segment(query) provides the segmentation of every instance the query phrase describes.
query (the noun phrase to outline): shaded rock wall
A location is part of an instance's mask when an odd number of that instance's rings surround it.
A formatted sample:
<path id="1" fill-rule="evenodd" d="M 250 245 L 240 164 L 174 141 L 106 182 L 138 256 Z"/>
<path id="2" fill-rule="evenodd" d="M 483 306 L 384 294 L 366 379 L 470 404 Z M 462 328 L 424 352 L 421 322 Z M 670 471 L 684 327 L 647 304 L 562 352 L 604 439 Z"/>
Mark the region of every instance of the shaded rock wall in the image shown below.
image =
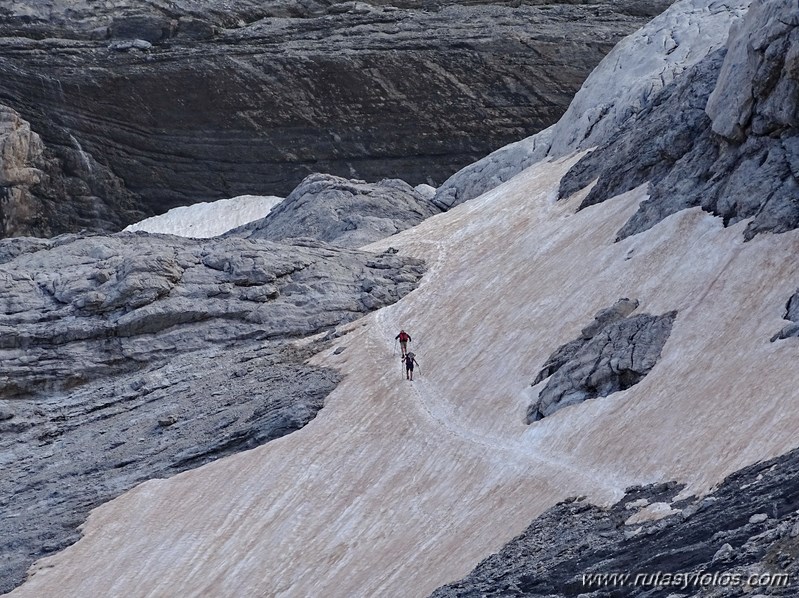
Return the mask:
<path id="1" fill-rule="evenodd" d="M 143 217 L 144 212 L 137 208 L 134 195 L 125 189 L 124 183 L 82 150 L 77 141 L 71 136 L 72 149 L 61 157 L 44 144 L 41 138 L 19 114 L 6 106 L 0 105 L 0 237 L 33 234 L 41 236 L 51 236 L 62 230 L 98 229 L 105 230 L 119 228 L 123 222 Z M 107 202 L 109 196 L 114 198 L 113 206 Z"/>
<path id="2" fill-rule="evenodd" d="M 677 210 L 698 206 L 723 218 L 725 225 L 751 218 L 744 235 L 748 239 L 761 232 L 784 232 L 799 227 L 799 5 L 794 1 L 758 0 L 731 34 L 726 48 L 704 60 L 662 91 L 653 105 L 624 127 L 592 155 L 587 156 L 562 180 L 561 197 L 599 179 L 580 207 L 592 205 L 651 180 L 649 198 L 619 233 L 620 238 L 645 230 Z"/>
<path id="3" fill-rule="evenodd" d="M 155 2 L 145 8 L 122 1 L 102 7 L 86 2 L 17 3 L 0 14 L 0 101 L 20 112 L 60 160 L 80 164 L 85 155 L 115 174 L 138 199 L 137 207 L 148 215 L 181 205 L 250 193 L 286 194 L 310 173 L 324 172 L 373 181 L 392 175 L 413 183 L 438 183 L 460 167 L 505 144 L 548 126 L 559 117 L 589 72 L 620 38 L 642 25 L 655 11 L 650 2 L 582 2 L 533 5 L 471 4 L 388 6 L 358 4 L 232 2 L 228 15 L 218 2 Z M 99 196 L 103 207 L 125 225 L 133 220 L 122 207 L 121 191 Z M 18 227 L 30 234 L 51 234 L 39 226 Z M 82 175 L 91 187 L 96 168 Z M 53 232 L 75 229 L 70 224 Z"/>

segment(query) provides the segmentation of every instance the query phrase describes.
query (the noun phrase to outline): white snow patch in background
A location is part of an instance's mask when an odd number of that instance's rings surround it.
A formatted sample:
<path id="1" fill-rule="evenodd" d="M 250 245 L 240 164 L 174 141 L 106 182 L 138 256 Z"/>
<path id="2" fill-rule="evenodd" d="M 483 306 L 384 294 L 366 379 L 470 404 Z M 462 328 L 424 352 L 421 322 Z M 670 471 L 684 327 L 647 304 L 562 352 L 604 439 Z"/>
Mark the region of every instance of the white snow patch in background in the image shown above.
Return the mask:
<path id="1" fill-rule="evenodd" d="M 220 235 L 234 228 L 265 217 L 283 199 L 275 196 L 242 195 L 233 198 L 173 208 L 164 214 L 152 217 L 126 227 L 125 232 L 141 231 L 196 238 L 207 238 Z"/>

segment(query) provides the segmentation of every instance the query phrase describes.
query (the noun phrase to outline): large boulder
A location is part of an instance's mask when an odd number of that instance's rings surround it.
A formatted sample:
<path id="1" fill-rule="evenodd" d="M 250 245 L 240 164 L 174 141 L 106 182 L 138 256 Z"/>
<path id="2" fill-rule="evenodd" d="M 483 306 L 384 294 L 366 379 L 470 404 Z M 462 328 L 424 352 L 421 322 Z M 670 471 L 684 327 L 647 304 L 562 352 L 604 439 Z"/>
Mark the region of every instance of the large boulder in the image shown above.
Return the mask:
<path id="1" fill-rule="evenodd" d="M 415 189 L 399 179 L 387 179 L 374 184 L 327 175 L 317 174 L 308 177 L 264 218 L 231 231 L 230 236 L 277 241 L 295 237 L 311 236 L 317 239 L 343 247 L 359 247 L 412 227 L 440 211 L 420 189 Z"/>

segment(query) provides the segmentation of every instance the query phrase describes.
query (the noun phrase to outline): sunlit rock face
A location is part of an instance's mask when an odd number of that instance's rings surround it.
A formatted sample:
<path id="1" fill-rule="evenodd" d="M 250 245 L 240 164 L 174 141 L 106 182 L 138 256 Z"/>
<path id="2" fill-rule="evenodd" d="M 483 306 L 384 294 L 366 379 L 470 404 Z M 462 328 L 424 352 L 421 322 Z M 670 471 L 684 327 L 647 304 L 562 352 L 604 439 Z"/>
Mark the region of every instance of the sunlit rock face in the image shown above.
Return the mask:
<path id="1" fill-rule="evenodd" d="M 0 235 L 47 235 L 84 228 L 115 231 L 138 219 L 182 205 L 252 193 L 286 196 L 307 174 L 321 172 L 373 181 L 388 177 L 436 185 L 458 169 L 498 147 L 543 129 L 558 119 L 590 71 L 617 42 L 666 7 L 670 0 L 654 2 L 494 3 L 336 3 L 180 2 L 127 3 L 121 0 L 100 6 L 87 2 L 20 2 L 0 11 L 0 102 L 18 111 L 48 147 L 93 193 L 74 189 L 49 207 L 57 215 L 68 214 L 73 197 L 93 197 L 92 203 L 77 210 L 80 220 L 55 217 L 49 226 L 27 221 L 7 227 Z M 86 210 L 107 214 L 87 223 Z M 99 183 L 113 175 L 119 187 Z"/>
<path id="2" fill-rule="evenodd" d="M 563 197 L 598 180 L 581 206 L 593 205 L 649 181 L 651 196 L 618 234 L 622 238 L 643 231 L 675 212 L 695 205 L 722 218 L 726 226 L 749 218 L 745 233 L 746 240 L 765 232 L 781 233 L 799 227 L 799 20 L 796 2 L 755 1 L 746 16 L 732 28 L 726 46 L 703 60 L 661 91 L 653 104 L 619 130 L 591 156 L 585 157 L 564 179 L 559 192 Z"/>
<path id="3" fill-rule="evenodd" d="M 645 26 L 619 43 L 587 78 L 562 118 L 554 125 L 530 137 L 504 147 L 456 173 L 437 189 L 435 202 L 445 209 L 471 199 L 511 178 L 530 165 L 547 158 L 559 158 L 577 150 L 589 149 L 607 143 L 627 122 L 635 122 L 638 115 L 659 101 L 660 92 L 682 74 L 726 44 L 731 24 L 742 18 L 752 0 L 735 0 L 728 2 L 713 0 L 680 0 Z"/>

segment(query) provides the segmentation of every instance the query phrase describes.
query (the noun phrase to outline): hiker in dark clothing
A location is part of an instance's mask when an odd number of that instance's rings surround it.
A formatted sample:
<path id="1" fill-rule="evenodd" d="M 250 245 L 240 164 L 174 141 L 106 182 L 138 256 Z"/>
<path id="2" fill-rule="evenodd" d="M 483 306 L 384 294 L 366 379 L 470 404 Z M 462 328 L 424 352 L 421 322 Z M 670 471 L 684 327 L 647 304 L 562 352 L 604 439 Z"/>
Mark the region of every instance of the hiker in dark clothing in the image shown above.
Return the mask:
<path id="1" fill-rule="evenodd" d="M 400 344 L 402 354 L 402 358 L 405 358 L 407 351 L 407 343 L 412 340 L 409 334 L 402 329 L 399 334 L 395 338 L 395 340 L 398 339 Z"/>
<path id="2" fill-rule="evenodd" d="M 416 362 L 414 353 L 410 352 L 402 357 L 405 363 L 406 375 L 406 379 L 413 381 L 414 364 L 418 366 L 418 362 Z"/>

